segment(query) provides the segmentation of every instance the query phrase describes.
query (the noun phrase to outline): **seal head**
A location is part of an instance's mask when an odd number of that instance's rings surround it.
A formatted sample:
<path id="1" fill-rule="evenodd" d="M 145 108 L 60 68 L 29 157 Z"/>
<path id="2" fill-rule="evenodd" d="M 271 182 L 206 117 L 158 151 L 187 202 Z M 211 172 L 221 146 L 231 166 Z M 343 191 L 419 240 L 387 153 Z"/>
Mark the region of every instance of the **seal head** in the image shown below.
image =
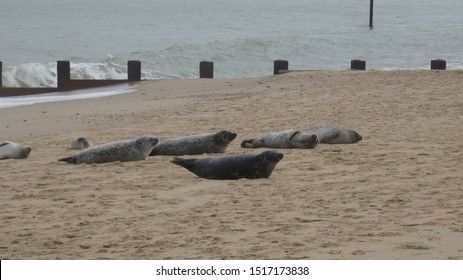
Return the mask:
<path id="1" fill-rule="evenodd" d="M 216 144 L 221 145 L 227 145 L 233 141 L 237 136 L 237 134 L 229 131 L 223 130 L 218 132 L 213 136 L 213 137 Z"/>
<path id="2" fill-rule="evenodd" d="M 83 137 L 79 137 L 79 138 L 71 142 L 70 146 L 66 148 L 68 149 L 66 150 L 80 150 L 85 149 L 93 145 L 92 144 L 92 143 L 85 138 Z"/>

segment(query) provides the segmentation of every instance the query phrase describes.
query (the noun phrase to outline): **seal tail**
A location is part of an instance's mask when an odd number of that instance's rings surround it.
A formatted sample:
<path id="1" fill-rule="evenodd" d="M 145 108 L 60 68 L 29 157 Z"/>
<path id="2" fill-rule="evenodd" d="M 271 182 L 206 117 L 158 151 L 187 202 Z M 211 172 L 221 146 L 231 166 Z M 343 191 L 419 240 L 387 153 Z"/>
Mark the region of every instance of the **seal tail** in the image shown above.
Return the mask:
<path id="1" fill-rule="evenodd" d="M 58 159 L 58 161 L 62 161 L 74 164 L 77 164 L 76 159 L 75 157 L 66 157 L 68 158 L 64 158 Z"/>
<path id="2" fill-rule="evenodd" d="M 154 146 L 149 155 L 150 156 L 154 156 L 159 155 L 158 149 L 156 149 L 156 146 Z"/>
<path id="3" fill-rule="evenodd" d="M 177 157 L 174 157 L 171 161 L 171 163 L 173 163 L 177 165 L 181 166 L 191 171 L 193 167 L 193 165 L 196 160 L 197 159 L 185 159 Z"/>

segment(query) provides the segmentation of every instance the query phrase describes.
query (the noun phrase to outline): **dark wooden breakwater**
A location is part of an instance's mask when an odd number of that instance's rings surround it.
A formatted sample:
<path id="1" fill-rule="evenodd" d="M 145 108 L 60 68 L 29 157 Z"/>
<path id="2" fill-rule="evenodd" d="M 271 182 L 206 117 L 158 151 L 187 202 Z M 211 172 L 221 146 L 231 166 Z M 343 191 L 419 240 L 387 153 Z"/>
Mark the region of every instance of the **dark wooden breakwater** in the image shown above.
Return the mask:
<path id="1" fill-rule="evenodd" d="M 74 80 L 70 78 L 70 61 L 57 61 L 57 87 L 2 87 L 2 82 L 0 78 L 0 97 L 26 95 L 54 92 L 68 91 L 72 90 L 85 89 L 118 84 L 123 83 L 136 82 L 141 81 L 141 62 L 138 60 L 130 60 L 126 63 L 128 68 L 127 75 L 127 79 L 111 80 L 92 80 L 84 79 Z M 214 63 L 210 61 L 201 61 L 199 65 L 199 78 L 214 78 Z M 273 74 L 276 75 L 286 73 L 295 70 L 289 70 L 289 61 L 280 59 L 274 61 Z M 354 59 L 351 62 L 350 70 L 366 70 L 366 60 Z M 431 60 L 431 70 L 446 70 L 446 61 L 442 59 Z M 2 63 L 0 60 L 0 77 L 2 74 Z"/>
<path id="2" fill-rule="evenodd" d="M 0 78 L 0 97 L 38 94 L 43 93 L 58 92 L 82 89 L 95 88 L 95 87 L 108 86 L 122 83 L 135 82 L 141 81 L 141 62 L 137 60 L 131 60 L 127 62 L 128 70 L 128 74 L 127 79 L 99 80 L 79 79 L 80 80 L 71 79 L 70 70 L 70 61 L 57 61 L 57 87 L 3 87 Z M 0 62 L 0 77 L 2 73 L 2 62 Z"/>
<path id="3" fill-rule="evenodd" d="M 285 60 L 275 60 L 274 63 L 274 75 L 290 72 L 289 67 L 289 62 Z M 442 59 L 434 59 L 436 60 L 431 60 L 431 64 L 430 69 L 433 70 L 445 70 L 446 68 L 446 61 Z M 351 65 L 350 69 L 353 70 L 366 70 L 366 62 L 365 60 L 357 59 L 353 59 L 355 60 L 351 60 Z"/>

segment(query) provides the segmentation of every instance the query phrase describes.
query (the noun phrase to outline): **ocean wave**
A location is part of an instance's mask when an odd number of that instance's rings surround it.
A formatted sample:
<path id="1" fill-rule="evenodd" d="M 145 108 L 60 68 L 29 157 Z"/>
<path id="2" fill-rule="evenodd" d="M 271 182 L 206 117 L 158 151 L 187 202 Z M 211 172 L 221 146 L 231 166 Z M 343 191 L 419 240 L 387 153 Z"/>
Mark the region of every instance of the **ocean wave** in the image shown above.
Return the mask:
<path id="1" fill-rule="evenodd" d="M 407 56 L 398 54 L 394 57 L 377 54 L 368 54 L 364 56 L 355 56 L 349 57 L 345 54 L 334 63 L 330 53 L 341 52 L 341 49 L 327 49 L 320 48 L 320 42 L 304 41 L 296 37 L 289 40 L 275 38 L 271 39 L 245 38 L 226 41 L 217 40 L 198 44 L 174 44 L 163 49 L 159 50 L 154 49 L 114 55 L 108 55 L 99 62 L 93 63 L 80 62 L 76 63 L 71 61 L 71 79 L 87 79 L 94 80 L 127 79 L 127 61 L 135 58 L 141 61 L 142 65 L 141 78 L 145 80 L 168 79 L 186 79 L 199 78 L 199 62 L 205 60 L 214 62 L 214 77 L 221 78 L 239 78 L 272 75 L 273 71 L 273 60 L 278 59 L 285 59 L 289 61 L 290 69 L 301 70 L 344 70 L 349 68 L 351 59 L 360 58 L 367 61 L 367 69 L 386 70 L 394 70 L 401 69 L 414 70 L 429 69 L 430 60 L 426 61 L 422 56 L 413 59 L 421 62 L 411 66 L 407 62 Z M 16 66 L 4 66 L 2 77 L 3 87 L 57 87 L 57 70 L 56 62 L 49 63 L 29 63 Z M 448 70 L 463 69 L 463 62 L 450 60 L 446 62 Z M 281 49 L 292 51 L 283 53 Z M 83 60 L 81 57 L 75 60 Z"/>
<path id="2" fill-rule="evenodd" d="M 2 75 L 3 87 L 51 87 L 56 86 L 56 64 L 50 63 L 46 64 L 34 63 L 30 63 L 17 66 L 8 66 L 3 70 Z"/>
<path id="3" fill-rule="evenodd" d="M 38 63 L 29 63 L 16 66 L 6 66 L 2 73 L 2 83 L 4 87 L 57 87 L 57 62 L 44 64 Z M 122 65 L 109 60 L 101 63 L 70 63 L 71 79 L 107 80 L 116 79 L 127 79 L 127 65 Z M 142 79 L 169 79 L 182 78 L 173 74 L 169 74 L 142 68 Z"/>

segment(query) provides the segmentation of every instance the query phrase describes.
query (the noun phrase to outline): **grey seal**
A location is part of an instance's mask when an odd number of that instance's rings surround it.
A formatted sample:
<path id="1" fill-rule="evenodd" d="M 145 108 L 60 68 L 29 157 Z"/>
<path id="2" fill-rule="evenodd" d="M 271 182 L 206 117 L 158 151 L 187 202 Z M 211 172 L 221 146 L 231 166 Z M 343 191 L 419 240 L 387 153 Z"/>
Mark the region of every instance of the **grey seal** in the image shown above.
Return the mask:
<path id="1" fill-rule="evenodd" d="M 292 148 L 309 149 L 316 147 L 318 143 L 318 139 L 316 135 L 302 132 L 295 130 L 287 130 L 283 131 L 275 132 L 270 132 L 259 136 L 259 137 L 251 139 L 246 139 L 241 143 L 241 147 L 246 148 L 284 148 L 288 149 Z"/>
<path id="2" fill-rule="evenodd" d="M 250 154 L 230 156 L 215 158 L 186 159 L 175 157 L 173 158 L 172 163 L 182 166 L 199 177 L 209 179 L 236 179 L 245 178 L 249 179 L 266 178 L 270 176 L 278 162 L 283 158 L 283 154 L 270 151 L 265 151 L 259 154 Z"/>
<path id="3" fill-rule="evenodd" d="M 28 157 L 32 149 L 30 146 L 28 146 L 13 142 L 9 141 L 3 141 L 1 142 L 0 143 L 0 160 L 7 159 L 23 159 Z"/>
<path id="4" fill-rule="evenodd" d="M 207 153 L 224 153 L 229 144 L 236 138 L 238 134 L 224 130 L 223 130 L 216 133 L 209 133 L 186 136 L 168 139 L 165 140 L 156 145 L 150 154 L 150 156 L 161 155 L 171 155 L 175 156 L 186 155 L 195 155 Z"/>
<path id="5" fill-rule="evenodd" d="M 66 148 L 69 150 L 82 150 L 87 148 L 93 145 L 92 144 L 92 143 L 85 138 L 84 137 L 80 137 L 73 141 L 72 141 L 69 147 Z"/>
<path id="6" fill-rule="evenodd" d="M 359 133 L 353 130 L 344 128 L 339 128 L 332 125 L 324 124 L 321 124 L 308 128 L 301 130 L 306 133 L 313 134 L 317 135 L 319 143 L 334 144 L 345 144 L 356 143 L 362 140 L 363 138 Z"/>
<path id="7" fill-rule="evenodd" d="M 75 164 L 88 163 L 104 163 L 118 161 L 124 162 L 131 161 L 145 160 L 154 147 L 158 143 L 158 139 L 146 136 L 132 140 L 124 140 L 111 142 L 104 144 L 90 147 L 81 151 L 70 157 L 60 159 L 57 161 L 62 161 Z"/>

